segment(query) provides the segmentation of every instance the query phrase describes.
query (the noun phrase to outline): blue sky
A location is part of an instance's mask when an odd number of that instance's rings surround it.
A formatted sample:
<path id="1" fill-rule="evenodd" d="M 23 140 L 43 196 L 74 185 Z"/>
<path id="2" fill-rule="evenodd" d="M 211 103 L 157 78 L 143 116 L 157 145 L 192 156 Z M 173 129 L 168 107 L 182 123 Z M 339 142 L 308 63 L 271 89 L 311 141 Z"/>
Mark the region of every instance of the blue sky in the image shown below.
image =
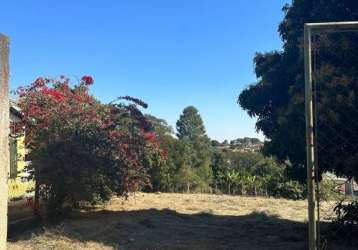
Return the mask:
<path id="1" fill-rule="evenodd" d="M 236 103 L 236 99 L 241 90 L 256 80 L 252 59 L 257 51 L 268 51 L 281 48 L 282 44 L 276 28 L 283 16 L 281 9 L 287 1 L 281 0 L 268 1 L 264 0 L 136 0 L 119 1 L 113 0 L 64 1 L 45 0 L 29 1 L 22 0 L 14 1 L 7 0 L 1 2 L 0 32 L 9 36 L 11 43 L 11 76 L 10 83 L 12 89 L 30 82 L 38 76 L 58 76 L 62 74 L 76 78 L 88 73 L 94 77 L 93 94 L 105 103 L 123 95 L 129 95 L 140 98 L 149 104 L 149 108 L 146 112 L 165 119 L 174 127 L 181 112 L 187 105 L 193 105 L 199 109 L 210 137 L 217 140 L 230 139 L 247 136 L 262 137 L 255 132 L 255 120 L 249 118 Z"/>

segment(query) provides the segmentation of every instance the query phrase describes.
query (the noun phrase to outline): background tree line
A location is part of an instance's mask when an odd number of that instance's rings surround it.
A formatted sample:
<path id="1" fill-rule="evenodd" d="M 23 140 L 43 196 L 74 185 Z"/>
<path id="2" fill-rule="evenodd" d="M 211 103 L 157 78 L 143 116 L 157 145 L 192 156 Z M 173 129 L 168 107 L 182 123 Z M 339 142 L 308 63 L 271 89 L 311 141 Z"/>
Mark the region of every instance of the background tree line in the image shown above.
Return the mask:
<path id="1" fill-rule="evenodd" d="M 49 218 L 59 218 L 64 211 L 108 201 L 114 195 L 126 197 L 130 193 L 138 190 L 172 192 L 211 192 L 233 194 L 278 196 L 298 199 L 302 197 L 303 188 L 296 183 L 288 181 L 285 171 L 287 167 L 270 158 L 265 158 L 261 153 L 240 153 L 233 150 L 234 143 L 227 148 L 216 147 L 207 135 L 203 121 L 197 109 L 191 105 L 184 109 L 176 124 L 176 135 L 164 120 L 148 115 L 143 115 L 141 109 L 147 108 L 147 104 L 136 98 L 125 96 L 107 104 L 102 103 L 90 94 L 89 90 L 94 81 L 90 76 L 84 76 L 77 85 L 71 84 L 70 79 L 63 77 L 57 79 L 39 78 L 28 86 L 20 87 L 17 92 L 19 96 L 18 104 L 21 109 L 22 118 L 20 122 L 12 124 L 14 134 L 26 133 L 26 147 L 30 149 L 27 158 L 31 163 L 25 169 L 36 182 L 35 193 L 35 213 L 38 214 L 39 200 L 44 204 Z"/>
<path id="2" fill-rule="evenodd" d="M 161 146 L 166 156 L 162 160 L 156 159 L 149 161 L 152 187 L 146 190 L 169 192 L 209 192 L 244 195 L 259 195 L 292 198 L 297 199 L 303 198 L 304 192 L 304 186 L 295 181 L 289 180 L 287 173 L 287 165 L 278 163 L 274 158 L 270 158 L 264 157 L 260 152 L 243 152 L 232 150 L 234 144 L 239 142 L 239 140 L 234 140 L 231 146 L 227 143 L 220 144 L 216 140 L 211 141 L 206 134 L 205 127 L 198 110 L 194 106 L 190 106 L 184 109 L 177 122 L 176 127 L 177 133 L 175 138 L 173 129 L 163 120 L 150 115 L 146 116 L 158 137 Z M 229 147 L 218 147 L 227 144 Z"/>

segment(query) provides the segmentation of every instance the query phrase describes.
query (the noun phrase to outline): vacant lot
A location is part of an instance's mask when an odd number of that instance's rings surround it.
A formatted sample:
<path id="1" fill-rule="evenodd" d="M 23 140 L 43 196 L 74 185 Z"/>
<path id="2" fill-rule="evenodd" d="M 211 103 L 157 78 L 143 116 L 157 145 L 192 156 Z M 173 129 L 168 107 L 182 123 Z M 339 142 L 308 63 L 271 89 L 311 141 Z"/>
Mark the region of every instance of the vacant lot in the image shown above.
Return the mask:
<path id="1" fill-rule="evenodd" d="M 107 206 L 88 212 L 79 212 L 71 218 L 56 226 L 39 228 L 16 237 L 9 242 L 9 249 L 56 249 L 61 250 L 72 249 L 192 249 L 196 250 L 211 249 L 306 249 L 306 239 L 307 231 L 306 222 L 306 201 L 293 201 L 282 199 L 246 197 L 219 195 L 197 194 L 150 194 L 138 193 L 126 201 L 119 199 L 113 199 Z M 323 211 L 330 211 L 330 204 L 323 204 Z M 331 214 L 323 212 L 323 216 L 328 219 Z M 331 249 L 340 249 L 332 246 Z"/>

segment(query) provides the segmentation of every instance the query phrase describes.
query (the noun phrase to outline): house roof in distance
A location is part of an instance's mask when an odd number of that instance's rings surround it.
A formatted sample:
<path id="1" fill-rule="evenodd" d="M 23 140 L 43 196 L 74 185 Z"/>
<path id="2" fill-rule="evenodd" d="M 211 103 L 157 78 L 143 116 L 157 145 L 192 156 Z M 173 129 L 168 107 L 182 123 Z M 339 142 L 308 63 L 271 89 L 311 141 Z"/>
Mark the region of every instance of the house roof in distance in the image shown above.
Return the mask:
<path id="1" fill-rule="evenodd" d="M 9 107 L 10 105 L 10 112 L 11 114 L 16 116 L 20 118 L 22 117 L 21 110 L 18 106 L 16 102 L 17 101 L 10 100 L 9 105 L 10 103 Z"/>

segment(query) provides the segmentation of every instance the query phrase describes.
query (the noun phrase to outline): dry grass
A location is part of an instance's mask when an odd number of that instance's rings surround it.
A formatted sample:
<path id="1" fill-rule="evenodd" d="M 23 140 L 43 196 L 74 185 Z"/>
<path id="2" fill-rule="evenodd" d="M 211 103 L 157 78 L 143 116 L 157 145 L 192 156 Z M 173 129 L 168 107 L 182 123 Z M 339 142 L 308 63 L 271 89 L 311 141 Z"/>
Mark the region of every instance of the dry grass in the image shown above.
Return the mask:
<path id="1" fill-rule="evenodd" d="M 107 206 L 90 212 L 80 212 L 56 227 L 49 227 L 24 234 L 9 242 L 8 249 L 14 250 L 27 249 L 54 249 L 58 250 L 75 249 L 92 249 L 96 250 L 121 249 L 191 249 L 199 250 L 214 249 L 306 249 L 306 230 L 307 207 L 305 201 L 294 201 L 282 199 L 230 196 L 224 195 L 194 194 L 150 194 L 138 193 L 127 201 L 117 198 L 112 200 Z M 323 203 L 323 210 L 328 211 L 331 205 Z M 327 219 L 329 214 L 323 214 Z"/>

